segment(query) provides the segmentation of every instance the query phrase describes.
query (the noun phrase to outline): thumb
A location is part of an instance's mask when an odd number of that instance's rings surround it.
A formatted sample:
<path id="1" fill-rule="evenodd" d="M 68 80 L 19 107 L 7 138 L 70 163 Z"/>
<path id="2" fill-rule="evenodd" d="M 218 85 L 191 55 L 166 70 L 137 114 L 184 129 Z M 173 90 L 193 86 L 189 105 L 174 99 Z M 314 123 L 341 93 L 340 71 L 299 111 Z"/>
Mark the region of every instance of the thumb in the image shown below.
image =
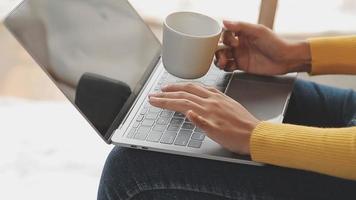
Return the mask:
<path id="1" fill-rule="evenodd" d="M 262 25 L 254 24 L 243 22 L 235 22 L 224 20 L 226 21 L 223 21 L 225 28 L 230 31 L 237 33 L 235 34 L 240 34 L 242 33 L 248 36 L 252 36 L 257 37 L 261 36 L 266 28 Z"/>

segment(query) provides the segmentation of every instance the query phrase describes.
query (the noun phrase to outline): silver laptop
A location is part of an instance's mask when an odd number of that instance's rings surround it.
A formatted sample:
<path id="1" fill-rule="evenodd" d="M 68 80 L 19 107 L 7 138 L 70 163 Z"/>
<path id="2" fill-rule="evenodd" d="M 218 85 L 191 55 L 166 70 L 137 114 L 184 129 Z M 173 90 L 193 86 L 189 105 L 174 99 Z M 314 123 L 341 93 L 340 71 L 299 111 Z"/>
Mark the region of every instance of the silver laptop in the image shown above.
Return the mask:
<path id="1" fill-rule="evenodd" d="M 60 89 L 77 108 L 107 143 L 127 147 L 217 160 L 256 165 L 261 164 L 251 161 L 250 157 L 233 154 L 226 150 L 206 136 L 203 131 L 190 122 L 183 114 L 154 107 L 147 102 L 148 94 L 159 91 L 161 86 L 169 83 L 186 82 L 167 73 L 161 63 L 161 44 L 131 5 L 125 0 L 28 0 L 21 3 L 5 20 L 5 25 Z M 190 81 L 215 87 L 241 103 L 255 116 L 261 120 L 265 120 L 281 123 L 292 89 L 296 74 L 292 74 L 276 77 L 265 77 L 249 75 L 241 72 L 226 73 L 213 66 L 207 75 L 199 79 Z"/>

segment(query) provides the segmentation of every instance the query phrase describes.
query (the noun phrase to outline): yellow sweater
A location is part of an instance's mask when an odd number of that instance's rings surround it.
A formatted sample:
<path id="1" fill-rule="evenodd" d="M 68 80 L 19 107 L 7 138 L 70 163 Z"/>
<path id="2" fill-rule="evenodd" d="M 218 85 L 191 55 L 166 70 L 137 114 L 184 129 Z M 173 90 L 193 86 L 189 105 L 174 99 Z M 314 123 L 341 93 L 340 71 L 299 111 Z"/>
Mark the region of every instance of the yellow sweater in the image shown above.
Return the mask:
<path id="1" fill-rule="evenodd" d="M 312 171 L 352 180 L 356 180 L 356 127 L 346 128 L 318 128 L 285 124 L 275 124 L 267 122 L 261 122 L 255 129 L 252 134 L 250 145 L 252 159 L 256 161 L 281 166 Z M 356 74 L 356 36 L 342 37 L 318 38 L 309 40 L 312 54 L 312 69 L 311 74 L 315 75 L 320 74 Z"/>

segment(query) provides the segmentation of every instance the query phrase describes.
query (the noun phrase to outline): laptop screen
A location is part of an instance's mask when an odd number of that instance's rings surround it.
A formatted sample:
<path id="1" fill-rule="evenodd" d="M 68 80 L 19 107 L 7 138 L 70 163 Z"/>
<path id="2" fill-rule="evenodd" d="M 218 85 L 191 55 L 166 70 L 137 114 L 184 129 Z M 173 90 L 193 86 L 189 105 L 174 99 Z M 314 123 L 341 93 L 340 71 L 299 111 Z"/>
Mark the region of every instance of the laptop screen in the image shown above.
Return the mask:
<path id="1" fill-rule="evenodd" d="M 29 0 L 24 2 L 9 15 L 5 21 L 6 26 L 67 97 L 93 125 L 106 141 L 110 136 L 114 120 L 115 126 L 119 125 L 149 76 L 159 58 L 161 46 L 153 34 L 136 12 L 126 0 Z"/>

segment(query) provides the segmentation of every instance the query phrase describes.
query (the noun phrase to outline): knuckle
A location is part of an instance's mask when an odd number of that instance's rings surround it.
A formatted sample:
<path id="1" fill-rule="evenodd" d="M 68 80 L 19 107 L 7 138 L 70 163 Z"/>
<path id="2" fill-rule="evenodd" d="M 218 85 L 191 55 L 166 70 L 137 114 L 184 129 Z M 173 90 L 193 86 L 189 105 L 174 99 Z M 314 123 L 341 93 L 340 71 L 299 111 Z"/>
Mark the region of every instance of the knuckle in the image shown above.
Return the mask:
<path id="1" fill-rule="evenodd" d="M 185 99 L 184 99 L 182 103 L 183 103 L 183 106 L 188 107 L 192 106 L 191 105 L 191 102 L 189 100 Z"/>
<path id="2" fill-rule="evenodd" d="M 212 106 L 216 108 L 220 106 L 219 102 L 216 100 L 212 100 L 211 103 Z"/>
<path id="3" fill-rule="evenodd" d="M 167 102 L 165 100 L 162 100 L 152 103 L 153 106 L 156 107 L 166 108 L 167 106 Z"/>
<path id="4" fill-rule="evenodd" d="M 212 110 L 214 110 L 220 106 L 218 101 L 215 99 L 211 99 L 207 102 L 209 103 L 207 104 L 206 108 L 211 111 Z"/>
<path id="5" fill-rule="evenodd" d="M 164 98 L 168 97 L 167 96 L 167 93 L 165 92 L 161 92 L 159 95 L 159 97 Z"/>
<path id="6" fill-rule="evenodd" d="M 195 89 L 196 85 L 192 83 L 188 83 L 187 82 L 186 87 L 188 90 L 192 90 Z"/>
<path id="7" fill-rule="evenodd" d="M 168 105 L 168 101 L 164 100 L 162 100 L 160 105 L 163 107 L 167 107 Z"/>
<path id="8" fill-rule="evenodd" d="M 216 126 L 219 127 L 220 127 L 221 130 L 221 127 L 225 127 L 223 126 L 225 125 L 223 121 L 220 120 L 216 122 Z"/>
<path id="9" fill-rule="evenodd" d="M 209 86 L 204 87 L 210 91 L 213 91 L 213 87 Z"/>
<path id="10" fill-rule="evenodd" d="M 256 30 L 258 34 L 262 34 L 266 32 L 267 30 L 267 28 L 265 26 L 261 25 L 257 25 Z"/>
<path id="11" fill-rule="evenodd" d="M 201 106 L 201 110 L 204 114 L 205 113 L 209 114 L 210 110 L 208 106 Z"/>
<path id="12" fill-rule="evenodd" d="M 200 125 L 203 129 L 208 127 L 208 122 L 205 120 L 201 120 L 200 123 Z"/>
<path id="13" fill-rule="evenodd" d="M 186 93 L 185 92 L 179 91 L 177 94 L 178 99 L 179 98 L 183 98 L 186 97 Z"/>
<path id="14" fill-rule="evenodd" d="M 219 93 L 221 92 L 217 89 L 213 87 L 212 86 L 210 90 L 215 93 Z"/>
<path id="15" fill-rule="evenodd" d="M 214 92 L 210 97 L 212 101 L 217 101 L 216 98 L 217 100 L 220 96 L 220 94 L 216 92 Z"/>

